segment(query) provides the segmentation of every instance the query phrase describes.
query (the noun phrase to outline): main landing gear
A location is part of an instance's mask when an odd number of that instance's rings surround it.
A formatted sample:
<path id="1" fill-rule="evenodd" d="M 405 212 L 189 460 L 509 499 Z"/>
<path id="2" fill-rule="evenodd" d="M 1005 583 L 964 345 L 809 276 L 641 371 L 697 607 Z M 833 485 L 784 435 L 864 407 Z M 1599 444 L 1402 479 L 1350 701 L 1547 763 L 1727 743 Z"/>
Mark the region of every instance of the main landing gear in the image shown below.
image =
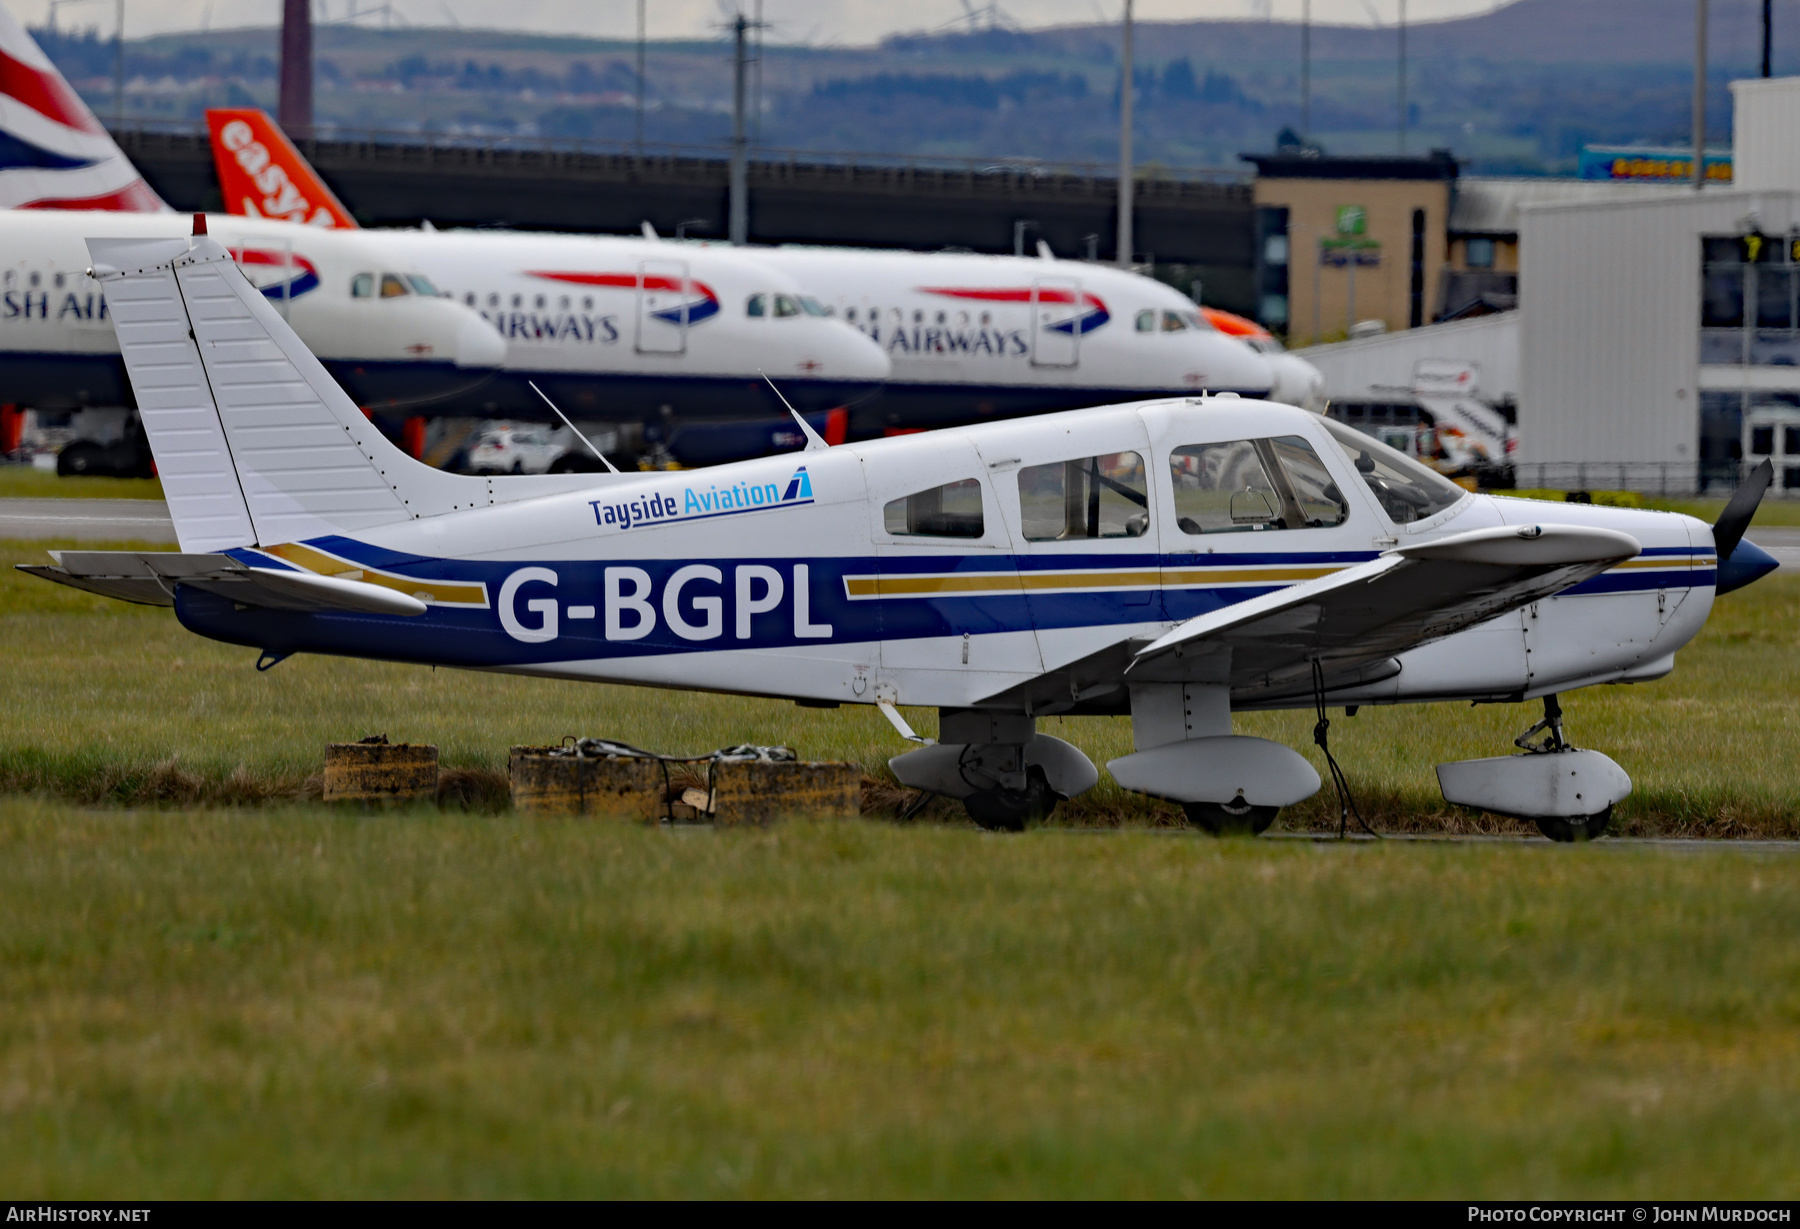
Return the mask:
<path id="1" fill-rule="evenodd" d="M 940 742 L 895 757 L 888 762 L 901 782 L 913 789 L 959 799 L 974 823 L 987 830 L 1015 832 L 1048 819 L 1060 801 L 1081 794 L 1098 782 L 1098 771 L 1083 753 L 1064 741 L 1037 732 L 1032 717 L 1013 713 L 940 709 Z"/>
<path id="2" fill-rule="evenodd" d="M 1437 770 L 1446 801 L 1533 822 L 1546 837 L 1557 842 L 1582 842 L 1602 836 L 1610 825 L 1614 805 L 1631 793 L 1631 779 L 1615 762 L 1600 752 L 1578 749 L 1566 740 L 1559 701 L 1554 694 L 1544 697 L 1544 716 L 1514 741 L 1521 751 L 1513 755 L 1441 764 Z"/>

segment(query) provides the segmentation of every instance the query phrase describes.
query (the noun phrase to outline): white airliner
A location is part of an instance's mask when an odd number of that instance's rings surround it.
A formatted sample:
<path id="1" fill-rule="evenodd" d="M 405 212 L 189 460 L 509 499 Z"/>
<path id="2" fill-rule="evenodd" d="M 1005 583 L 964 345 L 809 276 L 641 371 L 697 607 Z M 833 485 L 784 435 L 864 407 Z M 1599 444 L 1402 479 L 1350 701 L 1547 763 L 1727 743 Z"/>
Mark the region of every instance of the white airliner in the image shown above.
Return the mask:
<path id="1" fill-rule="evenodd" d="M 1043 246 L 1039 258 L 802 247 L 755 248 L 747 251 L 802 283 L 840 318 L 860 329 L 886 351 L 894 370 L 880 397 L 869 403 L 857 434 L 879 434 L 878 427 L 928 427 L 1161 396 L 1220 391 L 1265 398 L 1276 384 L 1269 360 L 1212 327 L 1193 302 L 1162 282 L 1110 266 L 1057 259 Z"/>
<path id="2" fill-rule="evenodd" d="M 496 230 L 372 230 L 395 259 L 424 270 L 452 298 L 483 315 L 509 344 L 506 369 L 472 407 L 489 414 L 543 418 L 546 409 L 531 382 L 567 412 L 583 419 L 659 424 L 678 457 L 691 464 L 760 454 L 794 431 L 769 377 L 788 401 L 804 411 L 828 411 L 868 397 L 891 370 L 878 348 L 819 309 L 794 279 L 731 249 L 677 248 L 640 237 L 597 237 Z M 222 193 L 229 211 L 250 216 L 280 217 L 326 229 L 353 230 L 355 221 L 265 112 L 246 109 L 208 111 Z M 752 310 L 759 299 L 768 306 L 760 316 Z"/>
<path id="3" fill-rule="evenodd" d="M 641 240 L 616 241 L 602 251 L 535 235 L 458 236 L 326 229 L 318 212 L 284 207 L 295 195 L 279 164 L 249 165 L 257 150 L 239 146 L 232 164 L 271 217 L 214 219 L 212 232 L 232 248 L 359 404 L 400 413 L 550 417 L 529 378 L 574 416 L 617 422 L 651 422 L 663 428 L 715 414 L 749 422 L 747 440 L 699 434 L 687 443 L 748 456 L 769 450 L 771 415 L 781 436 L 799 440 L 764 372 L 801 408 L 823 412 L 873 391 L 890 368 L 880 350 L 842 323 L 809 314 L 773 329 L 746 321 L 741 306 L 752 294 L 773 292 L 798 302 L 797 284 L 735 253 L 676 253 Z M 0 379 L 0 401 L 44 408 L 120 404 L 126 390 L 104 301 L 84 276 L 88 258 L 81 242 L 103 210 L 137 218 L 112 228 L 114 234 L 184 234 L 188 220 L 167 210 L 90 111 L 12 16 L 0 7 Z"/>
<path id="4" fill-rule="evenodd" d="M 646 245 L 636 238 L 559 236 L 554 239 L 564 262 L 626 246 L 632 260 L 697 261 L 735 254 L 790 280 L 707 305 L 773 337 L 821 311 L 859 330 L 884 352 L 893 369 L 880 395 L 852 404 L 850 431 L 857 436 L 1080 407 L 1127 398 L 1207 391 L 1267 396 L 1279 381 L 1272 360 L 1214 329 L 1192 302 L 1161 282 L 1107 266 L 1043 258 L 794 247 L 732 249 L 716 243 Z M 557 268 L 541 237 L 500 232 L 382 232 L 404 237 L 396 248 L 501 327 L 521 364 L 544 324 L 531 313 L 571 299 L 567 287 L 490 283 L 501 267 L 523 270 Z M 265 112 L 209 110 L 215 160 L 228 210 L 247 214 L 280 215 L 338 228 L 355 222 Z M 1286 383 L 1303 392 L 1318 384 L 1314 373 Z"/>
<path id="5" fill-rule="evenodd" d="M 112 234 L 147 236 L 182 236 L 191 228 L 188 217 L 171 213 L 140 177 L 91 112 L 7 11 L 0 7 L 0 241 L 0 401 L 49 408 L 124 405 L 128 391 L 104 297 L 91 277 L 85 240 L 100 219 Z M 215 231 L 330 369 L 364 406 L 430 399 L 471 388 L 492 377 L 505 355 L 505 344 L 469 310 L 438 298 L 415 266 L 399 265 L 374 236 L 321 232 L 280 222 L 224 217 L 215 219 Z"/>
<path id="6" fill-rule="evenodd" d="M 481 389 L 494 380 L 508 346 L 477 314 L 440 296 L 417 266 L 400 262 L 379 236 L 305 229 L 283 222 L 216 215 L 209 220 L 212 232 L 244 266 L 248 274 L 360 406 L 408 412 Z M 168 212 L 122 214 L 19 210 L 0 215 L 0 400 L 43 408 L 128 405 L 128 389 L 105 296 L 89 275 L 85 238 L 100 229 L 120 236 L 176 237 L 192 228 L 189 217 Z"/>
<path id="7" fill-rule="evenodd" d="M 1766 462 L 1713 527 L 1686 515 L 1478 496 L 1370 438 L 1304 410 L 1232 397 L 1177 397 L 830 447 L 812 434 L 805 451 L 688 473 L 479 478 L 444 473 L 410 460 L 376 432 L 213 239 L 91 241 L 180 539 L 179 552 L 61 552 L 36 575 L 114 597 L 171 607 L 190 631 L 262 651 L 261 666 L 307 651 L 571 679 L 879 706 L 900 735 L 917 740 L 896 705 L 938 707 L 938 740 L 889 761 L 903 784 L 957 798 L 984 827 L 1017 828 L 1098 782 L 1098 770 L 1078 748 L 1036 730 L 1038 718 L 1060 714 L 1129 714 L 1136 749 L 1106 766 L 1121 786 L 1181 803 L 1199 827 L 1254 832 L 1320 788 L 1320 775 L 1291 747 L 1231 732 L 1235 710 L 1456 700 L 1545 703 L 1545 718 L 1517 741 L 1523 752 L 1438 766 L 1448 801 L 1531 819 L 1557 840 L 1599 836 L 1632 781 L 1607 755 L 1567 744 L 1556 695 L 1578 687 L 1658 679 L 1705 623 L 1717 594 L 1751 582 L 1776 562 L 1741 537 L 1770 478 Z"/>

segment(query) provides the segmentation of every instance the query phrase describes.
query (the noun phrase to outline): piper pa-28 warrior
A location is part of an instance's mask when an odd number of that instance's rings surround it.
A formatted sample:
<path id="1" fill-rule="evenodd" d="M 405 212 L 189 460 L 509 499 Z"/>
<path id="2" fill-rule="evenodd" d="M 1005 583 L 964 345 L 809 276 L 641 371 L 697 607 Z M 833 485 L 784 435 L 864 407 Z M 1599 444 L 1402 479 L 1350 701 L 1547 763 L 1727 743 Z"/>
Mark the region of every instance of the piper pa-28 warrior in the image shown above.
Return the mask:
<path id="1" fill-rule="evenodd" d="M 1096 784 L 1099 770 L 1074 746 L 1036 730 L 1048 714 L 1129 714 L 1136 749 L 1106 765 L 1120 785 L 1181 804 L 1199 827 L 1254 832 L 1320 788 L 1320 776 L 1295 749 L 1231 732 L 1233 710 L 1439 701 L 1546 702 L 1545 739 L 1524 753 L 1438 766 L 1448 800 L 1532 820 L 1560 840 L 1600 834 L 1631 781 L 1608 756 L 1566 742 L 1555 697 L 1577 687 L 1660 678 L 1705 622 L 1715 598 L 1775 566 L 1742 535 L 1762 491 L 1747 483 L 1716 526 L 1670 513 L 1492 498 L 1468 492 L 1380 443 L 1303 410 L 1230 397 L 1180 397 L 833 447 L 814 437 L 803 452 L 686 473 L 476 479 L 416 464 L 376 432 L 213 239 L 90 241 L 180 540 L 180 552 L 61 552 L 36 575 L 114 597 L 169 606 L 192 632 L 261 650 L 260 666 L 303 651 L 573 679 L 786 698 L 808 705 L 874 704 L 907 736 L 899 704 L 939 708 L 938 738 L 890 761 L 903 784 L 961 800 L 980 825 L 1016 829 Z"/>

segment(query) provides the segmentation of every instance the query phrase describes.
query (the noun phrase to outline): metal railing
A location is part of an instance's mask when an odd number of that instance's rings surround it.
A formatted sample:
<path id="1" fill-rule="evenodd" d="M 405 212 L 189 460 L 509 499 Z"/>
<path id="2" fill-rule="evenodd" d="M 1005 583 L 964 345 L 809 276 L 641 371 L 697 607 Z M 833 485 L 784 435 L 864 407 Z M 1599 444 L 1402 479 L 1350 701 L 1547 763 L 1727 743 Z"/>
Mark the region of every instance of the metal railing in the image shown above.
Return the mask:
<path id="1" fill-rule="evenodd" d="M 1526 490 L 1545 489 L 1563 491 L 1624 491 L 1656 496 L 1728 495 L 1747 473 L 1749 466 L 1740 462 L 1670 462 L 1561 461 L 1555 462 L 1517 463 L 1513 466 L 1516 488 Z M 1773 497 L 1786 493 L 1779 489 L 1770 491 Z"/>
<path id="2" fill-rule="evenodd" d="M 637 143 L 627 139 L 524 136 L 475 132 L 404 130 L 318 125 L 289 134 L 305 152 L 324 144 L 338 153 L 346 149 L 414 155 L 428 163 L 436 152 L 495 161 L 525 155 L 553 162 L 571 159 L 635 162 L 653 166 L 724 164 L 731 157 L 728 144 Z M 749 151 L 752 167 L 787 168 L 790 176 L 815 169 L 876 173 L 880 178 L 945 175 L 972 181 L 1040 183 L 1047 189 L 1075 184 L 1117 184 L 1116 164 L 1009 156 L 949 156 L 867 151 L 840 151 L 758 146 Z M 1253 181 L 1249 169 L 1166 165 L 1148 161 L 1137 168 L 1137 182 L 1152 188 L 1158 185 L 1243 188 Z M 203 121 L 129 118 L 113 128 L 114 136 L 127 145 L 136 137 L 152 135 L 205 145 L 210 141 Z"/>

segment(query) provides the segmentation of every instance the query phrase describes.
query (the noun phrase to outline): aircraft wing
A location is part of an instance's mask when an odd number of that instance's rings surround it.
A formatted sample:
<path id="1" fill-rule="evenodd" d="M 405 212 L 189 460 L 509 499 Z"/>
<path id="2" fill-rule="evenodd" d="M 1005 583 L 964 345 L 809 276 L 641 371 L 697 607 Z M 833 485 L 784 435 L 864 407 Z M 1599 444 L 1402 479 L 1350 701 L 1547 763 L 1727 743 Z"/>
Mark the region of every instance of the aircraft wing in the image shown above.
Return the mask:
<path id="1" fill-rule="evenodd" d="M 252 567 L 226 554 L 153 551 L 51 551 L 58 565 L 16 565 L 21 571 L 107 597 L 148 605 L 173 606 L 176 584 L 187 585 L 247 606 L 294 611 L 350 611 L 411 616 L 426 613 L 426 605 L 413 596 L 372 584 L 305 571 Z"/>
<path id="2" fill-rule="evenodd" d="M 1186 621 L 1151 642 L 1122 640 L 1015 692 L 1041 712 L 1075 705 L 1135 683 L 1186 682 L 1230 685 L 1235 695 L 1264 698 L 1310 692 L 1312 661 L 1320 661 L 1328 689 L 1375 681 L 1398 671 L 1395 655 L 1447 636 L 1559 592 L 1640 553 L 1640 544 L 1629 535 L 1611 530 L 1551 525 L 1483 529 L 1401 547 L 1363 564 L 1267 594 Z"/>

